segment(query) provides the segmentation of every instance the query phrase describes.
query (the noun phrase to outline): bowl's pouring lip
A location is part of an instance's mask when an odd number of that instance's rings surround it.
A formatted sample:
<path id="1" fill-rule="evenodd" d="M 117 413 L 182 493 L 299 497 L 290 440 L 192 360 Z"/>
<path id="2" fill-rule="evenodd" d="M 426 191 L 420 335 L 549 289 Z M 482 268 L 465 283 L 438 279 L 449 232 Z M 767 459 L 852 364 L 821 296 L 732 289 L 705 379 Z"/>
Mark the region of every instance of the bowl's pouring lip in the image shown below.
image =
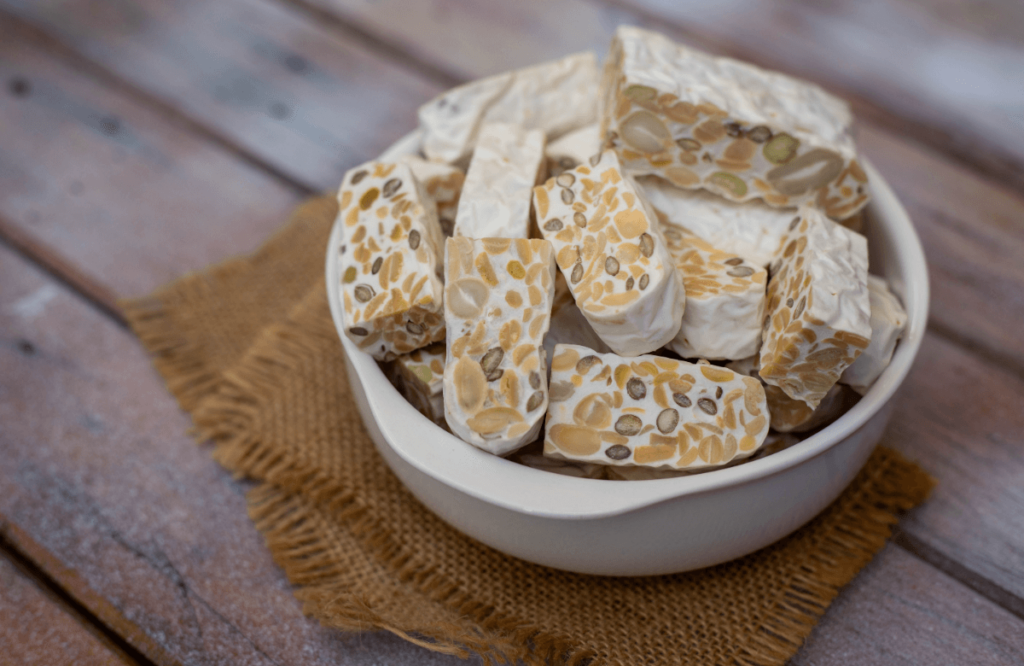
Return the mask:
<path id="1" fill-rule="evenodd" d="M 853 408 L 828 427 L 788 449 L 743 465 L 689 476 L 655 480 L 620 482 L 577 478 L 540 471 L 502 459 L 468 445 L 423 417 L 395 390 L 373 358 L 361 352 L 344 334 L 338 296 L 338 252 L 343 228 L 336 221 L 328 244 L 326 274 L 329 304 L 351 370 L 355 371 L 370 411 L 388 445 L 402 460 L 435 480 L 479 500 L 518 513 L 555 519 L 596 519 L 625 513 L 681 497 L 744 485 L 779 474 L 821 454 L 853 434 L 890 400 L 907 375 L 923 340 L 928 315 L 929 293 L 927 266 L 921 243 L 907 214 L 889 186 L 866 158 L 862 160 L 872 186 L 874 218 L 881 220 L 902 266 L 902 299 L 908 315 L 907 328 L 888 367 L 862 399 Z M 408 134 L 381 155 L 382 161 L 418 152 L 421 139 L 418 131 Z"/>

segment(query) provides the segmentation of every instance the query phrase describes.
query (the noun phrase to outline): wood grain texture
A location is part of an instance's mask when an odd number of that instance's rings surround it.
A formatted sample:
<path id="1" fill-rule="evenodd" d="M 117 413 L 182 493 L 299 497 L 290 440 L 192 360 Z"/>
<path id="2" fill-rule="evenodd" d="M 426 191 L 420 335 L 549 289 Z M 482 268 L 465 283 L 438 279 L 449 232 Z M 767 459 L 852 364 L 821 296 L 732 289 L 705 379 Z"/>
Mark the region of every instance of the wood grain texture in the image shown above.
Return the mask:
<path id="1" fill-rule="evenodd" d="M 916 461 L 940 481 L 931 498 L 902 522 L 900 528 L 977 573 L 1024 600 L 1024 516 L 1019 508 L 1024 505 L 1024 410 L 1024 380 L 942 339 L 928 335 L 916 364 L 900 391 L 887 441 Z"/>
<path id="2" fill-rule="evenodd" d="M 1019 194 L 983 178 L 940 154 L 862 117 L 858 123 L 861 148 L 885 176 L 906 205 L 921 234 L 932 268 L 934 293 L 932 319 L 946 333 L 994 358 L 1004 359 L 1024 374 L 1024 340 L 1015 334 L 1015 323 L 1024 319 L 1024 271 L 1018 259 L 1024 251 L 1024 199 Z M 534 0 L 496 5 L 478 0 L 381 0 L 371 3 L 360 0 L 289 0 L 327 10 L 404 49 L 411 57 L 424 59 L 462 79 L 471 79 L 589 48 L 603 54 L 617 24 L 642 23 L 680 39 L 691 39 L 695 36 L 620 8 L 573 0 L 554 3 Z M 725 11 L 734 4 L 745 5 L 745 0 L 705 8 L 712 13 Z M 733 48 L 727 43 L 712 40 L 700 45 L 721 50 Z M 785 66 L 789 72 L 807 74 L 798 68 Z M 810 49 L 816 46 L 810 42 L 801 48 Z"/>
<path id="3" fill-rule="evenodd" d="M 0 659 L 6 663 L 30 666 L 50 666 L 54 664 L 80 664 L 84 666 L 124 666 L 132 662 L 111 649 L 95 636 L 64 608 L 53 600 L 28 577 L 18 570 L 10 560 L 0 556 L 0 649 L 3 653 Z"/>
<path id="4" fill-rule="evenodd" d="M 42 3 L 31 0 L 3 0 L 1 7 L 51 34 L 124 81 L 195 118 L 229 140 L 316 190 L 335 190 L 345 170 L 376 155 L 382 147 L 398 139 L 415 123 L 416 108 L 440 89 L 402 67 L 367 52 L 356 35 L 331 32 L 286 5 L 268 0 L 237 0 L 210 2 L 183 0 L 68 0 Z"/>
<path id="5" fill-rule="evenodd" d="M 931 6 L 944 0 L 923 2 L 879 0 L 853 3 L 817 3 L 800 0 L 768 3 L 746 0 L 709 3 L 692 0 L 521 0 L 496 6 L 489 2 L 450 0 L 287 0 L 298 5 L 313 5 L 401 46 L 415 58 L 425 58 L 439 68 L 466 76 L 479 76 L 538 61 L 554 48 L 594 49 L 603 54 L 617 25 L 625 23 L 657 29 L 695 46 L 808 78 L 848 98 L 861 116 L 933 146 L 1013 186 L 1024 186 L 1024 115 L 1020 114 L 1024 84 L 1024 42 L 1010 38 L 992 39 L 981 34 L 997 23 L 1008 23 L 1010 35 L 1024 29 L 1019 13 L 991 3 L 988 18 L 974 19 L 985 12 L 957 12 L 950 7 L 939 18 Z M 1002 22 L 990 15 L 1007 15 Z"/>
<path id="6" fill-rule="evenodd" d="M 299 615 L 299 607 L 245 515 L 242 485 L 230 480 L 204 452 L 181 434 L 188 424 L 151 371 L 146 357 L 129 334 L 14 256 L 0 248 L 0 362 L 8 371 L 0 389 L 0 421 L 14 425 L 0 432 L 0 483 L 10 490 L 0 498 L 5 533 L 46 553 L 34 557 L 53 577 L 131 639 L 131 631 L 139 633 L 132 644 L 159 663 L 304 663 L 369 664 L 381 662 L 448 665 L 463 662 L 431 654 L 382 633 L 356 639 L 320 629 Z M 862 610 L 851 622 L 825 632 L 828 641 L 846 643 L 846 633 L 869 628 L 875 635 L 864 645 L 844 645 L 855 653 L 849 664 L 870 664 L 874 648 L 897 645 L 919 625 L 915 614 L 902 623 L 871 621 Z M 926 589 L 903 590 L 907 566 L 893 568 L 884 559 L 866 592 L 856 580 L 850 591 L 862 606 L 893 604 L 893 597 L 910 608 L 933 603 Z M 976 628 L 976 608 L 985 609 L 988 632 L 997 637 L 1015 635 L 1022 622 L 961 590 L 941 613 L 944 623 Z M 912 654 L 942 654 L 949 636 L 917 631 Z M 941 478 L 940 496 L 979 494 L 954 478 Z M 956 586 L 936 571 L 921 573 L 922 563 L 915 560 L 913 581 L 939 581 L 946 587 Z M 934 362 L 946 343 L 929 341 L 921 362 Z M 895 424 L 916 416 L 917 404 L 903 402 Z"/>
<path id="7" fill-rule="evenodd" d="M 176 408 L 132 335 L 7 250 L 0 248 L 0 424 L 0 488 L 0 524 L 5 536 L 86 607 L 154 662 L 173 664 L 323 664 L 367 666 L 381 661 L 439 666 L 465 662 L 428 653 L 387 633 L 353 637 L 322 628 L 302 616 L 300 606 L 247 516 L 243 484 L 234 481 L 198 446 L 184 435 L 190 420 Z"/>
<path id="8" fill-rule="evenodd" d="M 895 546 L 888 546 L 840 595 L 801 649 L 789 663 L 793 666 L 849 666 L 855 664 L 958 666 L 969 664 L 976 666 L 1010 665 L 1024 663 L 1024 624 L 999 607 L 977 596 L 957 582 L 941 574 Z"/>
<path id="9" fill-rule="evenodd" d="M 964 343 L 1009 362 L 1024 373 L 1024 340 L 1013 334 L 1013 323 L 1024 318 L 1024 272 L 1019 263 L 1024 199 L 879 126 L 861 122 L 861 146 L 895 187 L 921 230 L 935 278 L 934 322 Z M 604 49 L 616 24 L 635 18 L 618 9 L 596 8 L 579 1 L 552 4 L 527 2 L 510 5 L 470 2 L 384 0 L 370 6 L 355 0 L 314 0 L 322 5 L 408 51 L 411 57 L 424 59 L 460 78 L 472 78 L 585 48 Z M 197 105 L 189 100 L 204 99 L 216 66 L 208 68 L 182 57 L 180 43 L 206 44 L 197 51 L 221 53 L 217 33 L 204 26 L 215 21 L 198 11 L 159 12 L 148 4 L 114 5 L 106 13 L 95 11 L 90 2 L 13 4 L 15 9 L 110 66 L 127 80 L 141 82 L 156 94 L 172 95 L 202 122 L 256 149 L 264 136 L 232 121 L 234 111 L 219 103 Z M 276 10 L 255 0 L 232 0 L 232 10 L 222 9 L 225 24 L 253 15 L 263 16 L 267 35 L 279 39 L 279 51 L 293 53 L 335 73 L 338 90 L 372 92 L 383 86 L 409 107 L 429 94 L 423 84 L 410 84 L 410 77 L 396 74 L 390 65 L 376 84 L 352 73 L 346 63 L 351 54 L 339 48 L 322 48 L 313 55 L 301 29 L 277 31 L 269 22 Z M 397 134 L 380 136 L 379 127 L 351 113 L 337 130 L 370 142 L 376 152 Z M 276 151 L 266 156 L 277 169 L 293 170 L 296 155 L 305 155 L 303 144 L 297 143 L 293 151 Z M 131 31 L 126 6 L 137 12 L 157 12 L 140 25 L 159 25 L 160 40 L 141 29 Z M 299 99 L 318 108 L 321 98 L 304 89 L 296 91 Z M 83 284 L 103 284 L 103 277 L 87 270 L 78 279 Z M 271 67 L 259 72 L 268 87 L 282 74 Z M 175 63 L 173 78 L 151 63 Z M 245 43 L 237 42 L 235 59 L 245 56 Z M 360 58 L 375 63 L 372 57 L 360 51 Z M 572 20 L 572 32 L 559 28 Z M 179 82 L 164 89 L 164 79 Z M 25 233 L 24 223 L 10 233 Z M 321 42 L 338 39 L 320 34 Z M 964 318 L 965 309 L 977 314 Z M 287 132 L 277 139 L 287 143 Z"/>
<path id="10" fill-rule="evenodd" d="M 984 3 L 984 7 L 938 0 L 863 0 L 847 3 L 789 0 L 767 3 L 754 0 L 732 0 L 710 4 L 691 0 L 597 0 L 644 10 L 648 21 L 667 20 L 696 39 L 723 44 L 731 54 L 808 78 L 839 91 L 856 102 L 860 112 L 957 157 L 994 177 L 1020 188 L 1024 179 L 1024 40 L 1009 36 L 1024 31 L 1019 2 Z M 1002 24 L 1008 33 L 995 39 L 992 25 Z"/>
<path id="11" fill-rule="evenodd" d="M 142 294 L 186 271 L 197 270 L 227 254 L 253 250 L 285 217 L 299 195 L 263 172 L 240 163 L 233 155 L 212 146 L 120 93 L 86 79 L 44 53 L 0 21 L 0 125 L 4 128 L 0 151 L 0 233 L 6 229 L 53 254 L 58 262 L 73 265 L 92 282 L 92 289 L 108 300 L 115 295 Z"/>

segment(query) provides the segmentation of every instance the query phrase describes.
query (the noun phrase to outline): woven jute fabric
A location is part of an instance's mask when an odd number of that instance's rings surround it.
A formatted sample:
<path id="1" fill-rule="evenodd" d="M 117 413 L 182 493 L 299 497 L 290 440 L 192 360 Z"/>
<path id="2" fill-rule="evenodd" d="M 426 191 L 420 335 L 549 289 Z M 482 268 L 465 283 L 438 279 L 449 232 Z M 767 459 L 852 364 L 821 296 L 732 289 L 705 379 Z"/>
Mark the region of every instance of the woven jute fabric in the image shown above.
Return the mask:
<path id="1" fill-rule="evenodd" d="M 149 297 L 124 304 L 128 317 L 180 404 L 192 414 L 198 440 L 214 442 L 214 457 L 234 473 L 260 482 L 248 497 L 252 518 L 310 614 L 328 626 L 351 631 L 386 629 L 427 648 L 458 655 L 479 654 L 486 660 L 555 664 L 782 664 L 796 651 L 838 592 L 882 548 L 899 515 L 924 499 L 933 483 L 924 472 L 892 450 L 880 447 L 843 495 L 813 521 L 783 541 L 734 562 L 692 573 L 646 578 L 604 578 L 564 573 L 505 556 L 455 531 L 419 504 L 388 469 L 363 428 L 347 379 L 342 348 L 330 317 L 323 280 L 323 257 L 336 206 L 325 197 L 302 205 L 289 224 L 256 253 L 180 279 Z"/>

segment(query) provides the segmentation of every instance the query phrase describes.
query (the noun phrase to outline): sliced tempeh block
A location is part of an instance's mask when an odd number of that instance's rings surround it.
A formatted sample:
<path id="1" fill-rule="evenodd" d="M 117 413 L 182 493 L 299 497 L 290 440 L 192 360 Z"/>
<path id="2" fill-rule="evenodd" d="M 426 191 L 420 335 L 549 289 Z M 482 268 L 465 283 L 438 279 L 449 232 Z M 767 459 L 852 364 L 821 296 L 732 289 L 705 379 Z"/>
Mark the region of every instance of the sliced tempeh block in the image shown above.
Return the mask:
<path id="1" fill-rule="evenodd" d="M 761 331 L 767 279 L 767 271 L 734 254 L 717 249 L 693 234 L 672 224 L 663 224 L 662 229 L 669 250 L 682 277 L 687 297 L 687 302 L 679 333 L 667 346 L 683 358 L 701 358 L 709 360 L 728 360 L 744 358 L 756 353 L 761 343 Z"/>
<path id="2" fill-rule="evenodd" d="M 556 141 L 549 143 L 545 149 L 549 175 L 553 177 L 587 162 L 593 156 L 601 151 L 601 142 L 598 123 L 593 123 L 565 135 Z"/>
<path id="3" fill-rule="evenodd" d="M 534 202 L 538 224 L 543 234 L 554 246 L 558 264 L 580 309 L 598 335 L 618 354 L 632 356 L 653 351 L 668 343 L 678 333 L 685 305 L 685 292 L 653 213 L 631 179 L 623 177 L 614 151 L 606 151 L 588 162 L 549 180 L 534 190 Z"/>
<path id="4" fill-rule="evenodd" d="M 397 160 L 409 165 L 415 178 L 419 181 L 436 206 L 438 218 L 444 237 L 450 237 L 453 233 L 460 196 L 465 178 L 465 173 L 459 168 L 446 164 L 428 161 L 413 155 L 404 155 Z"/>
<path id="5" fill-rule="evenodd" d="M 448 239 L 446 246 L 445 318 L 448 326 L 444 395 L 446 419 L 453 432 L 467 442 L 496 455 L 505 455 L 532 441 L 539 433 L 548 402 L 546 356 L 541 345 L 549 326 L 554 287 L 554 252 L 548 241 L 520 239 L 473 239 L 457 237 Z"/>
<path id="6" fill-rule="evenodd" d="M 695 469 L 720 465 L 754 454 L 768 433 L 769 422 L 764 390 L 760 381 L 714 365 L 689 363 L 656 356 L 625 358 L 612 354 L 597 354 L 582 346 L 558 345 L 552 364 L 551 394 L 544 450 L 546 456 L 584 462 L 598 462 L 609 465 L 636 465 L 677 469 Z"/>
<path id="7" fill-rule="evenodd" d="M 736 202 L 760 198 L 772 206 L 791 207 L 812 201 L 831 216 L 844 219 L 865 205 L 869 197 L 866 174 L 858 163 L 851 131 L 852 116 L 847 104 L 813 84 L 728 58 L 716 57 L 673 42 L 658 33 L 624 25 L 617 30 L 605 67 L 601 93 L 601 133 L 608 144 L 620 153 L 624 167 L 634 175 L 656 174 L 685 189 L 707 189 Z"/>
<path id="8" fill-rule="evenodd" d="M 530 214 L 533 188 L 537 183 L 544 167 L 544 134 L 539 130 L 527 130 L 518 125 L 503 123 L 488 123 L 481 130 L 478 143 L 465 178 L 455 221 L 454 235 L 472 238 L 528 238 L 530 234 Z"/>
<path id="9" fill-rule="evenodd" d="M 897 342 L 904 332 L 907 321 L 907 315 L 898 299 L 889 289 L 884 279 L 869 274 L 868 281 L 871 314 L 870 312 L 871 337 L 869 345 L 843 373 L 839 381 L 847 385 L 863 396 L 890 362 Z"/>
<path id="10" fill-rule="evenodd" d="M 681 189 L 656 176 L 646 176 L 635 179 L 659 217 L 685 229 L 724 251 L 731 252 L 758 266 L 767 267 L 773 258 L 795 215 L 795 211 L 770 207 L 759 201 L 735 203 L 706 191 Z"/>
<path id="11" fill-rule="evenodd" d="M 339 261 L 344 332 L 359 348 L 380 360 L 389 360 L 444 338 L 442 267 L 442 235 L 437 219 L 435 207 L 407 164 L 369 162 L 346 172 L 339 193 L 339 216 L 344 232 Z"/>
<path id="12" fill-rule="evenodd" d="M 871 333 L 867 272 L 868 262 L 866 238 L 827 219 L 819 210 L 808 206 L 800 209 L 772 264 L 760 359 L 760 375 L 767 383 L 780 388 L 791 398 L 802 401 L 813 410 L 838 380 L 843 372 L 869 344 Z"/>
<path id="13" fill-rule="evenodd" d="M 444 406 L 442 389 L 446 354 L 445 343 L 439 342 L 396 358 L 391 365 L 392 381 L 405 398 L 419 411 L 425 416 L 441 425 L 445 424 Z"/>
<path id="14" fill-rule="evenodd" d="M 597 120 L 597 96 L 600 76 L 595 55 L 591 52 L 582 52 L 553 61 L 471 82 L 442 93 L 419 109 L 420 125 L 423 131 L 423 151 L 429 160 L 458 164 L 465 163 L 473 150 L 481 127 L 487 122 L 504 122 L 522 125 L 529 129 L 541 129 L 550 141 Z"/>
<path id="15" fill-rule="evenodd" d="M 766 384 L 764 385 L 772 429 L 780 433 L 803 433 L 831 423 L 851 408 L 860 399 L 852 390 L 839 384 L 833 385 L 814 409 L 802 401 L 791 398 L 779 387 Z M 759 358 L 757 355 L 728 363 L 727 367 L 739 373 L 759 379 Z"/>

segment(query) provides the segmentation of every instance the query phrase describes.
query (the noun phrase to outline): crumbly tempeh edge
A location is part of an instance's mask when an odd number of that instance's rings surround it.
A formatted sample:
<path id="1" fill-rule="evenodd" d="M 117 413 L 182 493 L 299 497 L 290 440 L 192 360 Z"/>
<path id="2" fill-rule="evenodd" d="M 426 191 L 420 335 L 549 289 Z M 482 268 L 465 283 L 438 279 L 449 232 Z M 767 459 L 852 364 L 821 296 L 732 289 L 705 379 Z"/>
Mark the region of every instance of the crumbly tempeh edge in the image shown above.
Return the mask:
<path id="1" fill-rule="evenodd" d="M 444 338 L 443 299 L 441 252 L 442 236 L 435 209 L 424 189 L 406 163 L 368 162 L 347 172 L 340 187 L 338 223 L 344 231 L 339 260 L 344 333 L 361 349 L 379 360 L 389 360 Z"/>
<path id="2" fill-rule="evenodd" d="M 817 209 L 806 206 L 801 208 L 781 246 L 771 268 L 760 358 L 760 375 L 768 384 L 779 387 L 791 398 L 802 401 L 813 410 L 844 371 L 868 345 L 871 336 L 869 299 L 867 284 L 867 247 L 865 238 L 829 220 Z"/>
<path id="3" fill-rule="evenodd" d="M 446 420 L 454 433 L 468 443 L 496 455 L 505 455 L 533 441 L 540 431 L 548 402 L 547 360 L 541 344 L 549 327 L 554 287 L 554 252 L 549 242 L 540 240 L 488 238 L 477 240 L 455 236 L 446 242 L 445 319 L 448 327 L 444 390 Z"/>
<path id="4" fill-rule="evenodd" d="M 398 161 L 408 164 L 417 180 L 421 183 L 429 197 L 435 204 L 439 223 L 444 238 L 452 236 L 460 198 L 466 174 L 460 169 L 450 165 L 428 161 L 416 155 L 405 155 L 398 158 Z"/>
<path id="5" fill-rule="evenodd" d="M 863 207 L 869 199 L 866 174 L 858 162 L 852 135 L 852 116 L 846 103 L 812 84 L 732 59 L 716 57 L 674 42 L 657 33 L 625 25 L 617 30 L 605 65 L 601 93 L 601 133 L 606 146 L 617 150 L 627 171 L 634 175 L 657 174 L 680 188 L 708 190 L 736 202 L 760 198 L 773 207 L 793 207 L 810 202 L 837 219 L 849 217 Z"/>
<path id="6" fill-rule="evenodd" d="M 764 310 L 767 271 L 732 253 L 722 251 L 680 227 L 668 223 L 662 225 L 663 235 L 677 271 L 681 274 L 687 296 L 687 302 L 679 333 L 667 346 L 683 358 L 700 358 L 710 360 L 728 360 L 744 358 L 755 353 L 761 345 L 761 327 Z"/>
<path id="7" fill-rule="evenodd" d="M 534 205 L 540 231 L 555 249 L 557 262 L 579 308 L 601 339 L 618 354 L 630 356 L 651 352 L 665 345 L 678 333 L 685 306 L 685 292 L 653 213 L 631 179 L 624 177 L 614 151 L 605 151 L 588 162 L 549 180 L 534 190 Z"/>
<path id="8" fill-rule="evenodd" d="M 719 466 L 753 454 L 768 435 L 769 423 L 765 394 L 760 381 L 711 364 L 694 364 L 653 355 L 627 358 L 612 354 L 598 354 L 582 346 L 558 345 L 552 364 L 551 394 L 544 448 L 544 456 L 609 465 L 633 465 L 672 469 L 695 469 Z"/>
<path id="9" fill-rule="evenodd" d="M 446 427 L 442 389 L 446 354 L 446 348 L 444 342 L 439 342 L 398 357 L 389 365 L 391 381 L 402 395 L 419 411 L 426 417 L 442 426 Z"/>

